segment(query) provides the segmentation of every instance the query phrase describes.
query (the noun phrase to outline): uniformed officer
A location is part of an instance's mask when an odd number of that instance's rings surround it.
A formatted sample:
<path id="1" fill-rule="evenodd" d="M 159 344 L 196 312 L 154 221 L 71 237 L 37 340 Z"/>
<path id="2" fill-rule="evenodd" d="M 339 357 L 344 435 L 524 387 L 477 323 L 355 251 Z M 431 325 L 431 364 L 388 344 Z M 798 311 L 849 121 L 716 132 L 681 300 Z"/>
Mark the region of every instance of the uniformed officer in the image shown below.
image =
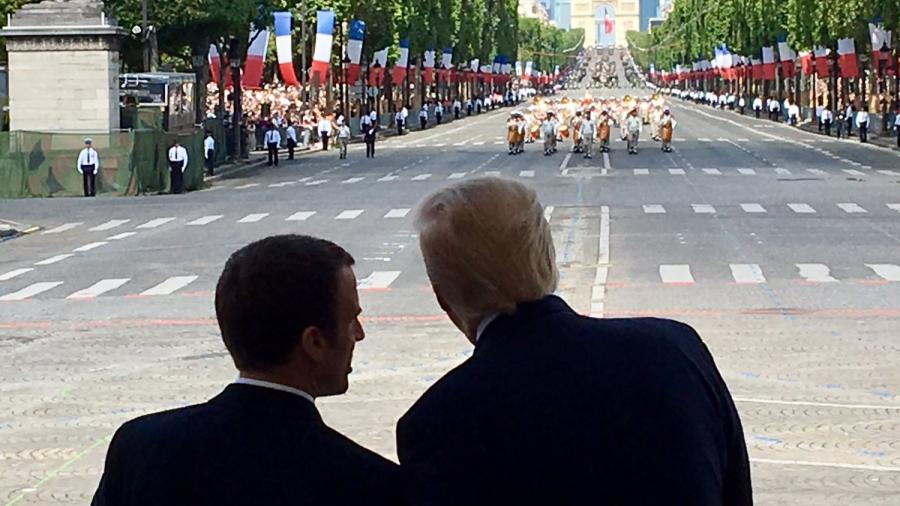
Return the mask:
<path id="1" fill-rule="evenodd" d="M 280 134 L 274 125 L 270 124 L 264 138 L 267 149 L 267 166 L 271 166 L 273 165 L 278 166 L 279 159 L 278 158 L 278 153 L 281 140 Z"/>
<path id="2" fill-rule="evenodd" d="M 215 148 L 215 140 L 213 137 L 212 132 L 207 131 L 204 141 L 204 160 L 207 173 L 210 176 L 214 174 Z"/>
<path id="3" fill-rule="evenodd" d="M 96 192 L 95 181 L 96 174 L 99 170 L 100 165 L 98 152 L 92 146 L 92 138 L 85 138 L 84 143 L 85 147 L 80 151 L 75 168 L 83 175 L 83 191 L 85 197 L 94 197 Z"/>
<path id="4" fill-rule="evenodd" d="M 177 137 L 168 152 L 168 157 L 170 170 L 171 186 L 171 193 L 176 194 L 182 193 L 183 189 L 183 176 L 188 164 L 188 156 L 187 151 L 179 142 Z"/>
<path id="5" fill-rule="evenodd" d="M 580 127 L 581 146 L 585 159 L 592 159 L 594 140 L 596 133 L 596 125 L 590 113 L 588 113 L 581 122 Z"/>
<path id="6" fill-rule="evenodd" d="M 288 160 L 294 160 L 295 156 L 295 149 L 298 143 L 297 135 L 296 130 L 294 126 L 292 121 L 289 121 L 286 130 L 287 143 L 288 151 Z"/>

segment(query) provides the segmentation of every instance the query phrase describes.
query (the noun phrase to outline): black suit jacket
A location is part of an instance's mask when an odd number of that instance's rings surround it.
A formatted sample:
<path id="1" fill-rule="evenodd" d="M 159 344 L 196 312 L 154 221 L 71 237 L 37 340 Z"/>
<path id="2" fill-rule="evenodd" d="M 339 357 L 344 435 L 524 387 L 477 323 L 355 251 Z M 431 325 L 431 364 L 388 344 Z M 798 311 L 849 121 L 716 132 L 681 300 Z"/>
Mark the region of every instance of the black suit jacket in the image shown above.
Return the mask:
<path id="1" fill-rule="evenodd" d="M 521 304 L 514 315 L 503 315 L 494 320 L 479 339 L 472 356 L 433 385 L 399 421 L 397 432 L 398 450 L 407 498 L 412 505 L 691 505 L 752 505 L 749 464 L 740 421 L 729 393 L 705 345 L 691 327 L 675 321 L 656 319 L 593 319 L 577 315 L 560 299 L 551 295 L 539 301 Z"/>
<path id="2" fill-rule="evenodd" d="M 96 506 L 177 505 L 319 505 L 396 504 L 399 493 L 397 465 L 363 448 L 325 425 L 311 402 L 294 394 L 256 386 L 234 384 L 206 403 L 145 416 L 128 422 L 117 431 L 109 447 L 104 473 L 92 504 Z"/>

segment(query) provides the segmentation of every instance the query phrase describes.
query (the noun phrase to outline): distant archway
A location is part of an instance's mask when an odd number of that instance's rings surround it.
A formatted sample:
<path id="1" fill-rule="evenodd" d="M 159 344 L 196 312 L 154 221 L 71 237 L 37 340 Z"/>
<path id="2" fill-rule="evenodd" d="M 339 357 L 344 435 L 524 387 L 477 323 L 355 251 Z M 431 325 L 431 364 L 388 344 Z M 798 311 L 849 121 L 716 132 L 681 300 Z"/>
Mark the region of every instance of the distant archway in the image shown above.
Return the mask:
<path id="1" fill-rule="evenodd" d="M 595 9 L 594 16 L 597 46 L 614 46 L 616 42 L 616 26 L 615 21 L 616 11 L 615 7 L 609 4 L 601 4 Z"/>

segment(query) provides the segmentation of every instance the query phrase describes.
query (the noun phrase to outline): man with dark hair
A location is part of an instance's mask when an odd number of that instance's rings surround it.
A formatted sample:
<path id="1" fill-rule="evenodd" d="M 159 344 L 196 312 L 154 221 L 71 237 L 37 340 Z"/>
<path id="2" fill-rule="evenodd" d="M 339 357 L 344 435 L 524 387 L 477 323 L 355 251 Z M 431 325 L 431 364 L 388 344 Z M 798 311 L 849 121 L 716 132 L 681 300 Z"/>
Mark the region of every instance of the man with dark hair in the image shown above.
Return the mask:
<path id="1" fill-rule="evenodd" d="M 358 445 L 324 424 L 313 402 L 316 397 L 343 394 L 347 389 L 354 344 L 364 339 L 352 257 L 335 243 L 306 236 L 286 235 L 262 239 L 235 252 L 227 262 L 216 287 L 215 308 L 223 340 L 239 372 L 238 379 L 217 396 L 201 404 L 140 417 L 121 426 L 110 443 L 104 473 L 92 504 L 118 506 L 176 504 L 207 505 L 385 505 L 398 503 L 397 466 Z"/>

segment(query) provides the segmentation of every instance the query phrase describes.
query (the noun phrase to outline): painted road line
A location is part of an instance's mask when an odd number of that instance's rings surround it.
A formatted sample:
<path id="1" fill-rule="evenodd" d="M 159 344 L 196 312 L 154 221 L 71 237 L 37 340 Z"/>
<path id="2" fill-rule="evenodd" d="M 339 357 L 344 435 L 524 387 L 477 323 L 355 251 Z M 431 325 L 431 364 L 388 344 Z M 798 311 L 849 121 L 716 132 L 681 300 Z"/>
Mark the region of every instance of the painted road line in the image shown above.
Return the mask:
<path id="1" fill-rule="evenodd" d="M 535 170 L 523 170 L 519 172 L 519 176 L 525 178 L 533 178 L 535 174 Z"/>
<path id="2" fill-rule="evenodd" d="M 106 240 L 119 240 L 127 238 L 133 236 L 137 234 L 137 232 L 124 232 L 122 233 L 107 237 Z"/>
<path id="3" fill-rule="evenodd" d="M 822 176 L 827 175 L 827 172 L 823 170 L 819 169 L 807 169 L 808 172 L 815 175 Z"/>
<path id="4" fill-rule="evenodd" d="M 174 217 L 166 217 L 162 218 L 157 218 L 136 227 L 138 229 L 149 229 L 156 228 L 162 225 L 170 222 L 174 220 Z"/>
<path id="5" fill-rule="evenodd" d="M 451 174 L 450 174 L 447 179 L 452 180 L 456 179 L 460 179 L 466 176 L 467 172 L 455 172 Z"/>
<path id="6" fill-rule="evenodd" d="M 300 211 L 302 212 L 297 212 L 287 217 L 285 221 L 305 221 L 317 213 L 314 211 Z"/>
<path id="7" fill-rule="evenodd" d="M 201 226 L 209 224 L 220 219 L 224 217 L 224 215 L 207 215 L 189 222 L 188 221 L 187 225 L 192 226 Z"/>
<path id="8" fill-rule="evenodd" d="M 383 218 L 405 218 L 411 210 L 407 208 L 399 208 L 397 209 L 391 209 Z"/>
<path id="9" fill-rule="evenodd" d="M 235 190 L 242 190 L 251 188 L 256 187 L 260 185 L 259 183 L 249 183 L 247 184 L 246 184 L 234 187 Z"/>
<path id="10" fill-rule="evenodd" d="M 568 170 L 567 166 L 572 156 L 572 153 L 567 153 L 565 157 L 563 159 L 559 167 L 560 172 L 564 175 L 568 175 Z"/>
<path id="11" fill-rule="evenodd" d="M 752 284 L 765 283 L 766 279 L 763 274 L 761 268 L 756 264 L 731 264 L 730 267 L 735 283 L 747 283 Z"/>
<path id="12" fill-rule="evenodd" d="M 775 168 L 775 173 L 779 175 L 791 175 L 792 173 L 791 171 L 785 168 Z"/>
<path id="13" fill-rule="evenodd" d="M 159 284 L 141 293 L 142 296 L 152 296 L 169 295 L 180 289 L 181 289 L 198 279 L 198 276 L 194 275 L 190 276 L 179 276 L 171 277 Z"/>
<path id="14" fill-rule="evenodd" d="M 326 179 L 321 179 L 319 180 L 315 180 L 306 182 L 304 186 L 317 186 L 322 185 L 327 183 L 329 181 Z"/>
<path id="15" fill-rule="evenodd" d="M 716 210 L 712 205 L 704 204 L 691 204 L 693 209 L 694 213 L 703 214 L 715 214 Z"/>
<path id="16" fill-rule="evenodd" d="M 354 184 L 364 180 L 366 178 L 364 177 L 352 177 L 342 181 L 342 184 Z"/>
<path id="17" fill-rule="evenodd" d="M 113 219 L 115 220 L 110 220 L 102 224 L 89 229 L 89 231 L 104 231 L 109 230 L 129 222 L 131 219 Z"/>
<path id="18" fill-rule="evenodd" d="M 50 265 L 58 262 L 68 258 L 74 256 L 74 254 L 60 254 L 35 263 L 34 265 Z"/>
<path id="19" fill-rule="evenodd" d="M 386 182 L 393 181 L 399 178 L 395 175 L 386 175 L 376 180 L 379 182 Z"/>
<path id="20" fill-rule="evenodd" d="M 900 212 L 900 204 L 887 204 L 887 207 L 892 210 L 899 212 Z"/>
<path id="21" fill-rule="evenodd" d="M 608 152 L 604 152 L 602 157 L 603 161 L 603 166 L 601 170 L 601 175 L 606 176 L 611 167 L 610 157 Z"/>
<path id="22" fill-rule="evenodd" d="M 712 142 L 712 139 L 706 138 L 697 138 L 698 142 Z"/>
<path id="23" fill-rule="evenodd" d="M 649 169 L 634 169 L 633 171 L 634 175 L 649 175 Z"/>
<path id="24" fill-rule="evenodd" d="M 754 169 L 750 168 L 740 168 L 736 170 L 738 170 L 739 174 L 744 175 L 756 175 L 757 173 Z"/>
<path id="25" fill-rule="evenodd" d="M 759 204 L 753 203 L 748 203 L 744 204 L 740 204 L 740 205 L 744 212 L 749 213 L 765 213 L 767 212 L 763 206 Z"/>
<path id="26" fill-rule="evenodd" d="M 900 172 L 889 170 L 878 170 L 875 172 L 877 172 L 884 175 L 893 176 L 900 176 Z"/>
<path id="27" fill-rule="evenodd" d="M 237 221 L 237 223 L 253 223 L 258 222 L 267 217 L 271 213 L 254 213 L 246 216 Z"/>
<path id="28" fill-rule="evenodd" d="M 283 181 L 285 182 L 273 183 L 268 185 L 268 187 L 273 188 L 279 188 L 293 185 L 297 184 L 297 181 Z"/>
<path id="29" fill-rule="evenodd" d="M 843 173 L 844 172 L 850 175 L 859 177 L 867 175 L 863 172 L 858 170 L 852 169 L 843 169 Z"/>
<path id="30" fill-rule="evenodd" d="M 70 230 L 79 226 L 83 224 L 83 222 L 69 222 L 71 223 L 66 223 L 42 232 L 42 235 L 47 234 L 55 234 L 64 232 Z"/>
<path id="31" fill-rule="evenodd" d="M 659 273 L 661 281 L 666 284 L 679 284 L 686 285 L 695 283 L 689 265 L 659 265 Z"/>
<path id="32" fill-rule="evenodd" d="M 738 138 L 740 139 L 736 139 L 736 142 L 746 143 L 751 141 L 747 138 Z"/>
<path id="33" fill-rule="evenodd" d="M 815 209 L 813 209 L 810 205 L 801 203 L 791 203 L 787 204 L 790 209 L 796 213 L 801 214 L 809 214 L 816 213 Z"/>
<path id="34" fill-rule="evenodd" d="M 484 173 L 486 176 L 499 177 L 500 177 L 501 174 L 500 171 L 487 171 Z"/>
<path id="35" fill-rule="evenodd" d="M 41 282 L 30 285 L 18 291 L 7 294 L 0 297 L 0 301 L 19 301 L 27 299 L 57 287 L 63 284 L 62 280 L 53 282 Z"/>
<path id="36" fill-rule="evenodd" d="M 592 288 L 590 314 L 592 317 L 601 318 L 605 317 L 605 299 L 610 259 L 610 212 L 608 206 L 601 206 L 600 227 L 600 234 L 598 245 L 598 254 L 597 269 L 595 275 L 594 284 Z"/>
<path id="37" fill-rule="evenodd" d="M 89 251 L 109 243 L 106 241 L 99 241 L 97 242 L 92 242 L 72 250 L 74 252 L 84 252 Z"/>
<path id="38" fill-rule="evenodd" d="M 546 206 L 544 209 L 544 219 L 549 222 L 554 211 L 555 207 L 553 206 Z"/>
<path id="39" fill-rule="evenodd" d="M 480 146 L 485 144 L 485 141 L 476 141 L 472 143 L 475 146 Z"/>
<path id="40" fill-rule="evenodd" d="M 387 290 L 393 282 L 399 277 L 401 271 L 375 271 L 367 277 L 361 280 L 359 280 L 357 288 L 360 290 Z"/>
<path id="41" fill-rule="evenodd" d="M 873 270 L 875 274 L 887 281 L 894 282 L 900 281 L 900 265 L 886 264 L 866 264 L 867 267 Z"/>
<path id="42" fill-rule="evenodd" d="M 839 281 L 830 275 L 830 269 L 827 265 L 821 264 L 795 264 L 799 271 L 799 275 L 809 282 L 820 283 L 829 283 Z"/>
<path id="43" fill-rule="evenodd" d="M 706 168 L 702 169 L 703 172 L 709 175 L 722 175 L 722 173 L 719 169 L 711 168 Z"/>
<path id="44" fill-rule="evenodd" d="M 678 168 L 672 168 L 668 169 L 669 174 L 674 175 L 686 175 L 686 171 L 684 169 Z"/>
<path id="45" fill-rule="evenodd" d="M 68 296 L 67 299 L 76 299 L 93 298 L 120 287 L 122 286 L 130 280 L 130 278 L 116 278 L 112 279 L 104 279 L 87 288 L 76 292 Z"/>
<path id="46" fill-rule="evenodd" d="M 852 214 L 867 213 L 868 211 L 857 204 L 853 203 L 838 203 L 837 206 L 844 211 Z"/>
<path id="47" fill-rule="evenodd" d="M 350 220 L 354 219 L 358 217 L 362 214 L 364 210 L 358 209 L 354 210 L 345 210 L 338 214 L 334 219 L 337 220 Z"/>
<path id="48" fill-rule="evenodd" d="M 4 281 L 9 280 L 34 270 L 33 268 L 20 268 L 5 273 L 0 276 L 0 281 Z"/>
<path id="49" fill-rule="evenodd" d="M 654 204 L 650 205 L 643 205 L 643 210 L 645 214 L 665 214 L 666 212 L 665 208 L 661 205 Z"/>
<path id="50" fill-rule="evenodd" d="M 433 175 L 429 173 L 425 173 L 427 174 L 422 174 L 415 176 L 410 180 L 414 181 L 424 181 L 428 179 Z"/>

